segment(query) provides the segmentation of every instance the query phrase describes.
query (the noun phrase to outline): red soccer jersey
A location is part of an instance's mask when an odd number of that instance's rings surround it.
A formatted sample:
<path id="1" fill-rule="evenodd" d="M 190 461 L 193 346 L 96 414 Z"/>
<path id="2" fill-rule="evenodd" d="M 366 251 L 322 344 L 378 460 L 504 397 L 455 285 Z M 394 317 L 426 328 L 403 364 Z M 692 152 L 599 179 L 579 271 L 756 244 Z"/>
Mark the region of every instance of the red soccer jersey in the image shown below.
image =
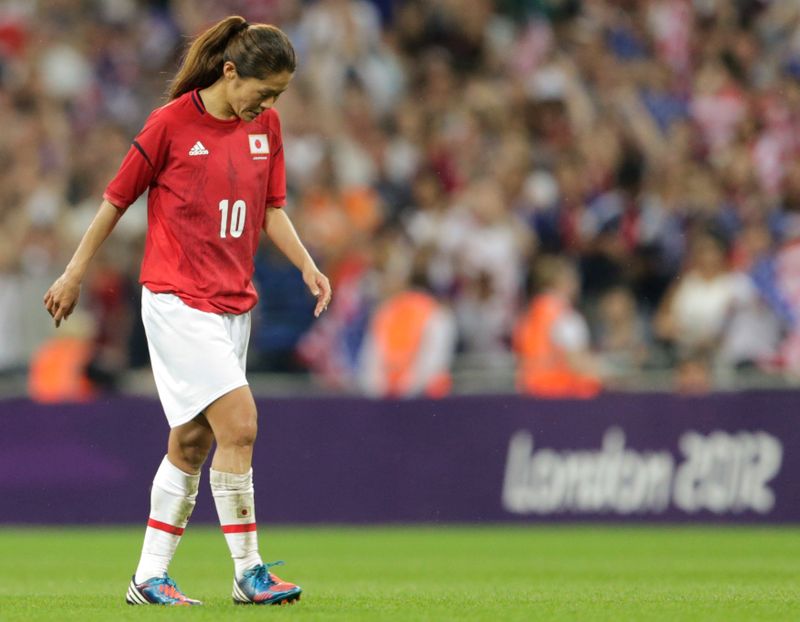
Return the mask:
<path id="1" fill-rule="evenodd" d="M 148 188 L 148 226 L 140 282 L 154 293 L 170 292 L 178 296 L 189 306 L 206 312 L 242 314 L 257 303 L 257 293 L 252 283 L 253 261 L 265 220 L 266 208 L 283 206 L 285 199 L 285 171 L 279 117 L 275 110 L 265 111 L 250 123 L 237 119 L 227 121 L 218 119 L 207 112 L 197 91 L 192 91 L 153 111 L 134 141 L 117 174 L 106 189 L 103 197 L 123 211 Z"/>

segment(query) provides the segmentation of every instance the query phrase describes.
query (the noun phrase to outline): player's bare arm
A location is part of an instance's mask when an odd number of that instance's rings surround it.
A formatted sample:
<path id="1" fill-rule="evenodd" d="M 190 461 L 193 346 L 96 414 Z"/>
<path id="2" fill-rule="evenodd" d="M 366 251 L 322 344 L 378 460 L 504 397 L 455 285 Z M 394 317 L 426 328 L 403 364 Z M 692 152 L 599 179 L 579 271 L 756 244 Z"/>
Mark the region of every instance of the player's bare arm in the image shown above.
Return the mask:
<path id="1" fill-rule="evenodd" d="M 64 272 L 53 284 L 46 293 L 43 300 L 46 309 L 53 318 L 57 328 L 62 320 L 66 320 L 76 307 L 80 293 L 80 286 L 91 259 L 115 226 L 120 217 L 122 212 L 108 201 L 104 200 Z"/>
<path id="2" fill-rule="evenodd" d="M 318 298 L 314 312 L 315 318 L 319 316 L 327 307 L 331 300 L 332 292 L 329 280 L 317 267 L 314 261 L 301 241 L 290 219 L 283 209 L 270 206 L 267 210 L 264 227 L 265 232 L 276 245 L 286 256 L 302 273 L 304 281 L 313 295 Z"/>

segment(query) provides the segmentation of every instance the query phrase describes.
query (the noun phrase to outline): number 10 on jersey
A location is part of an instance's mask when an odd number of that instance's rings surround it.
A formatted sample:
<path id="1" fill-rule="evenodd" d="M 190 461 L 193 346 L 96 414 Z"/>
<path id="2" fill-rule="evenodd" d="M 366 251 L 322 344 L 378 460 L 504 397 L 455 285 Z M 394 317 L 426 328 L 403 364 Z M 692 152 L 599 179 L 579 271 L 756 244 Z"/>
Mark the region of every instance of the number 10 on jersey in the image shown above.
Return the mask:
<path id="1" fill-rule="evenodd" d="M 220 234 L 220 238 L 226 238 L 228 233 L 234 238 L 239 238 L 244 230 L 246 215 L 246 204 L 244 200 L 236 200 L 230 209 L 230 222 L 229 219 L 229 200 L 225 199 L 220 201 L 219 205 L 219 209 L 221 213 Z"/>

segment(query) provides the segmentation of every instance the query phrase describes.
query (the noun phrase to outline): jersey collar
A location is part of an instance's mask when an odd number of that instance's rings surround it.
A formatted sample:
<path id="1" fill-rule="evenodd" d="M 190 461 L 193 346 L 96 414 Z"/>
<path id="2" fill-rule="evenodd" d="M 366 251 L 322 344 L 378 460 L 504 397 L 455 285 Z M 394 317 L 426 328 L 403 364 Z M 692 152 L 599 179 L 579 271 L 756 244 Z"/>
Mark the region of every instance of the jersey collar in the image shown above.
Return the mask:
<path id="1" fill-rule="evenodd" d="M 237 126 L 242 121 L 238 117 L 228 120 L 219 119 L 210 114 L 207 110 L 199 94 L 199 88 L 192 90 L 190 96 L 193 104 L 203 121 L 211 125 L 218 127 L 228 128 Z"/>

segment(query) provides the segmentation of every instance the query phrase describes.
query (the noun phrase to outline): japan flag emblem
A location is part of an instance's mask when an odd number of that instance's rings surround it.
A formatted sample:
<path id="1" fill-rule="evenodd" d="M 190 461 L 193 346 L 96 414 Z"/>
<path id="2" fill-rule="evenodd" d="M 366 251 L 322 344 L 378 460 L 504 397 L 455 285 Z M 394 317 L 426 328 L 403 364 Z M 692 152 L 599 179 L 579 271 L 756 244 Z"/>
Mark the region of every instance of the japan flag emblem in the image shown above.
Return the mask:
<path id="1" fill-rule="evenodd" d="M 258 155 L 269 154 L 269 146 L 268 139 L 266 134 L 249 134 L 249 145 L 251 154 Z"/>

